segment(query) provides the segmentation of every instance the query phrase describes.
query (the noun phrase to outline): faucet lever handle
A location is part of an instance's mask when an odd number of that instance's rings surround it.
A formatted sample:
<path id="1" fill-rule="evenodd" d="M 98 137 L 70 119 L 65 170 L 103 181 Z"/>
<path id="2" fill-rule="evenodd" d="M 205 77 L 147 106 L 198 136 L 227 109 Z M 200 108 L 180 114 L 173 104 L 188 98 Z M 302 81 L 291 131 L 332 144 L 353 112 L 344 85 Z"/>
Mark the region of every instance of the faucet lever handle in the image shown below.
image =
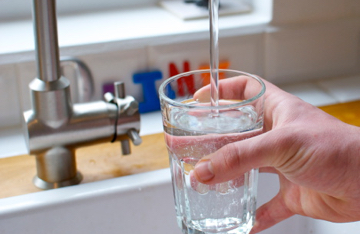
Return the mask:
<path id="1" fill-rule="evenodd" d="M 110 103 L 117 105 L 118 110 L 116 118 L 115 129 L 115 135 L 113 141 L 116 139 L 118 134 L 122 136 L 120 141 L 121 143 L 121 147 L 123 155 L 127 155 L 131 153 L 129 139 L 136 146 L 141 144 L 142 140 L 138 132 L 137 128 L 130 127 L 130 129 L 127 128 L 130 126 L 121 126 L 123 122 L 119 123 L 119 119 L 125 117 L 126 119 L 133 118 L 135 121 L 138 115 L 138 103 L 133 97 L 125 95 L 125 86 L 123 81 L 119 81 L 114 83 L 114 94 L 109 92 L 104 95 L 105 100 Z"/>
<path id="2" fill-rule="evenodd" d="M 138 132 L 134 129 L 129 129 L 131 130 L 128 130 L 127 134 L 129 138 L 130 138 L 134 145 L 136 145 L 136 146 L 141 144 L 142 142 L 142 140 Z"/>
<path id="3" fill-rule="evenodd" d="M 115 96 L 110 93 L 104 94 L 108 96 L 104 99 L 109 100 L 108 102 L 116 103 L 119 107 L 120 108 L 125 111 L 128 116 L 131 116 L 136 113 L 139 109 L 139 104 L 133 97 L 125 95 L 125 86 L 124 82 L 120 81 L 116 81 L 118 82 L 114 82 L 114 92 Z"/>
<path id="4" fill-rule="evenodd" d="M 118 104 L 118 99 L 123 99 L 126 97 L 125 94 L 125 87 L 124 82 L 120 81 L 116 81 L 118 82 L 114 82 L 114 94 L 110 92 L 105 93 L 104 96 L 105 101 L 111 103 Z"/>
<path id="5" fill-rule="evenodd" d="M 121 150 L 123 155 L 127 155 L 131 154 L 131 150 L 129 141 L 128 139 L 124 139 L 120 141 L 121 145 Z"/>
<path id="6" fill-rule="evenodd" d="M 104 98 L 106 102 L 111 103 L 115 103 L 115 96 L 110 92 L 108 92 L 104 94 Z"/>
<path id="7" fill-rule="evenodd" d="M 127 131 L 127 135 L 129 139 L 128 139 L 127 138 L 123 139 L 120 141 L 121 145 L 121 150 L 123 155 L 127 155 L 131 154 L 131 150 L 130 145 L 129 138 L 133 143 L 136 146 L 141 144 L 142 142 L 142 140 L 138 133 L 135 129 L 131 129 Z"/>
<path id="8" fill-rule="evenodd" d="M 126 95 L 125 94 L 125 86 L 124 82 L 120 81 L 116 81 L 118 82 L 114 82 L 115 96 L 117 98 L 124 99 Z"/>

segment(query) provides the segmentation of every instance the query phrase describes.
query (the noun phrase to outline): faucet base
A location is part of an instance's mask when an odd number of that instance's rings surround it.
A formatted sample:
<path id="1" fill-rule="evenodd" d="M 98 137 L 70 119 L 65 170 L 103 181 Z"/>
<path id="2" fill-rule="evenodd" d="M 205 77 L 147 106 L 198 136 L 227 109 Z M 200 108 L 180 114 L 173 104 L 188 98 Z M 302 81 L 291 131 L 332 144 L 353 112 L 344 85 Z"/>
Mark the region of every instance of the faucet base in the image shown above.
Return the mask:
<path id="1" fill-rule="evenodd" d="M 71 178 L 71 179 L 59 182 L 48 182 L 41 179 L 37 176 L 34 177 L 33 180 L 34 185 L 39 188 L 44 190 L 57 188 L 69 186 L 79 184 L 81 181 L 83 177 L 81 173 L 79 172 L 77 172 L 75 177 Z"/>

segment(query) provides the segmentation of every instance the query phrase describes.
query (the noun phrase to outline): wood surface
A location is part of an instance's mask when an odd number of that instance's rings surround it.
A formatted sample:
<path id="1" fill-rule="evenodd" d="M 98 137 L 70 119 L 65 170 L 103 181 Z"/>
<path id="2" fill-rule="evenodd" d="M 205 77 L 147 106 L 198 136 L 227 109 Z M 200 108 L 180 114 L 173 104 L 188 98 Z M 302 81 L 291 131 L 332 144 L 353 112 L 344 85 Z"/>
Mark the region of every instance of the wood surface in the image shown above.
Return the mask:
<path id="1" fill-rule="evenodd" d="M 141 145 L 137 146 L 131 145 L 131 154 L 124 157 L 121 153 L 121 147 L 119 142 L 109 143 L 103 143 L 82 147 L 76 150 L 76 160 L 78 170 L 82 173 L 83 177 L 82 183 L 86 183 L 139 173 L 166 168 L 169 167 L 169 162 L 163 133 L 158 134 L 142 136 L 143 141 Z M 35 156 L 27 155 L 4 158 L 0 159 L 0 198 L 15 196 L 30 193 L 42 191 L 33 185 L 32 180 L 36 172 Z"/>
<path id="2" fill-rule="evenodd" d="M 360 127 L 360 99 L 359 101 L 355 101 L 351 102 L 343 103 L 332 105 L 320 107 L 319 108 L 346 123 Z"/>
<path id="3" fill-rule="evenodd" d="M 120 142 L 110 143 L 101 143 L 90 146 L 80 147 L 76 152 L 76 158 L 78 170 L 82 173 L 84 178 L 81 183 L 86 183 L 139 173 L 166 168 L 169 166 L 167 150 L 165 145 L 163 132 L 158 134 L 143 136 L 143 142 L 140 146 L 131 146 L 132 154 L 128 156 L 121 156 Z M 0 198 L 15 196 L 30 193 L 42 191 L 36 188 L 32 183 L 32 179 L 36 173 L 35 164 L 35 157 L 27 154 L 18 156 L 0 159 Z M 360 101 L 352 102 L 320 107 L 319 108 L 345 122 L 353 125 L 360 126 Z"/>

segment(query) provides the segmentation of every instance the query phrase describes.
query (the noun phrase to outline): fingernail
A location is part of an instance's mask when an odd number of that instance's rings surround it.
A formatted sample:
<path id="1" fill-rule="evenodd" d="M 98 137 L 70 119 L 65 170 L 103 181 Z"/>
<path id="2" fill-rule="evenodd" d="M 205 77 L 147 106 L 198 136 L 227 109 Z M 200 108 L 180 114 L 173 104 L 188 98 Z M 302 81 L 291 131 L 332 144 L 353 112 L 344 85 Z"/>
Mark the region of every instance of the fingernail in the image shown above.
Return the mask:
<path id="1" fill-rule="evenodd" d="M 199 180 L 204 182 L 209 180 L 213 178 L 214 176 L 212 165 L 210 160 L 202 160 L 204 161 L 199 161 L 195 166 L 195 173 Z"/>

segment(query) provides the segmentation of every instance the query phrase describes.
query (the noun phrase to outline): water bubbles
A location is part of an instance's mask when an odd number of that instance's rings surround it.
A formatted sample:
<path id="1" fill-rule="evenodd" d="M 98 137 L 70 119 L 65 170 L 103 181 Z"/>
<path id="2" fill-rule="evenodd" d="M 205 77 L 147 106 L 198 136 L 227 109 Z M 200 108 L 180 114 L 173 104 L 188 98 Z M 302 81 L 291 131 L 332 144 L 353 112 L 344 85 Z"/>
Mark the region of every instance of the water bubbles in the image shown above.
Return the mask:
<path id="1" fill-rule="evenodd" d="M 195 189 L 198 193 L 204 195 L 208 193 L 210 191 L 209 187 L 210 186 L 202 183 L 198 183 Z"/>
<path id="2" fill-rule="evenodd" d="M 253 106 L 244 106 L 236 109 L 222 110 L 215 117 L 209 110 L 193 111 L 187 111 L 181 110 L 174 108 L 171 113 L 171 124 L 176 127 L 184 130 L 189 131 L 220 133 L 227 133 L 243 131 L 249 130 L 253 128 L 256 124 L 258 116 Z"/>
<path id="3" fill-rule="evenodd" d="M 253 107 L 254 106 L 245 106 L 238 109 L 242 114 L 243 115 L 239 116 L 239 125 L 242 126 L 244 127 L 242 128 L 252 128 L 252 127 L 256 122 L 257 118 L 257 114 Z"/>
<path id="4" fill-rule="evenodd" d="M 194 116 L 188 115 L 180 115 L 177 120 L 177 124 L 179 124 L 181 126 L 187 126 L 185 127 L 189 130 L 195 130 L 202 129 L 202 124 L 200 120 Z"/>
<path id="5" fill-rule="evenodd" d="M 224 183 L 220 183 L 216 184 L 216 191 L 220 194 L 226 195 L 228 193 L 229 189 L 229 182 L 222 182 Z"/>

